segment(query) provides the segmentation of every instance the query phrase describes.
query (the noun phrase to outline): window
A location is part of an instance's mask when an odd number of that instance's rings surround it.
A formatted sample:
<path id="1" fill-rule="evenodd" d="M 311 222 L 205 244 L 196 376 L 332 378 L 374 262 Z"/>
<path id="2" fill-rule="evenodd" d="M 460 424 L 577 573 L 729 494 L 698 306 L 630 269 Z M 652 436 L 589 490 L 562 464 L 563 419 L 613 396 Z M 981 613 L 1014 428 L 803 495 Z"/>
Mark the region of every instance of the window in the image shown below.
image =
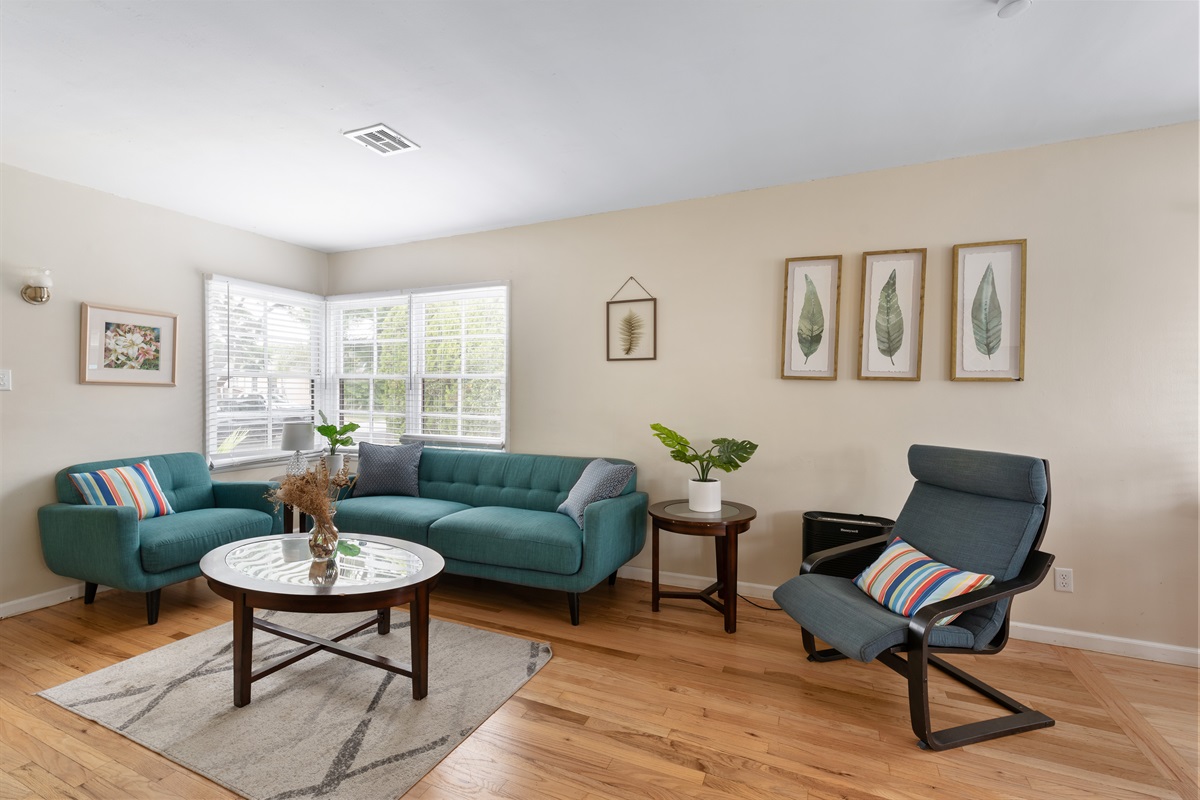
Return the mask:
<path id="1" fill-rule="evenodd" d="M 206 448 L 209 459 L 216 465 L 280 457 L 282 423 L 293 419 L 312 419 L 321 381 L 323 297 L 216 276 L 206 278 Z"/>
<path id="2" fill-rule="evenodd" d="M 341 420 L 357 422 L 361 427 L 355 438 L 376 443 L 396 443 L 401 437 L 441 444 L 501 448 L 506 437 L 506 405 L 508 321 L 506 284 L 416 291 L 410 293 L 353 298 L 330 298 L 329 312 L 337 406 Z"/>
<path id="3" fill-rule="evenodd" d="M 332 423 L 358 422 L 355 440 L 386 444 L 418 439 L 447 446 L 502 448 L 505 444 L 507 413 L 508 285 L 497 284 L 327 298 L 211 275 L 206 282 L 207 330 L 207 454 L 215 465 L 279 459 L 283 421 L 314 418 L 317 409 L 324 410 Z"/>

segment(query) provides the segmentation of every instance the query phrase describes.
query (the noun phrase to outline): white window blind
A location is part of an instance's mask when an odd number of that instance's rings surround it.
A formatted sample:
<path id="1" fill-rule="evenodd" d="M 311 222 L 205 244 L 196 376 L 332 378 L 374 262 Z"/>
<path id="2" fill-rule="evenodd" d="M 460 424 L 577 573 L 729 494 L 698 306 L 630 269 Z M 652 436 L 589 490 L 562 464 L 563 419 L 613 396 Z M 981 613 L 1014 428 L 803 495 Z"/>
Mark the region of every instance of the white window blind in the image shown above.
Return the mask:
<path id="1" fill-rule="evenodd" d="M 321 369 L 323 349 L 324 297 L 217 276 L 207 276 L 205 286 L 206 308 L 206 451 L 211 462 L 216 466 L 281 457 L 282 422 L 314 418 L 321 390 Z"/>
<path id="2" fill-rule="evenodd" d="M 383 444 L 418 439 L 444 445 L 503 448 L 507 434 L 508 288 L 506 284 L 425 290 L 367 297 L 330 298 L 328 303 L 332 378 L 335 382 L 339 421 L 360 424 L 355 440 Z"/>

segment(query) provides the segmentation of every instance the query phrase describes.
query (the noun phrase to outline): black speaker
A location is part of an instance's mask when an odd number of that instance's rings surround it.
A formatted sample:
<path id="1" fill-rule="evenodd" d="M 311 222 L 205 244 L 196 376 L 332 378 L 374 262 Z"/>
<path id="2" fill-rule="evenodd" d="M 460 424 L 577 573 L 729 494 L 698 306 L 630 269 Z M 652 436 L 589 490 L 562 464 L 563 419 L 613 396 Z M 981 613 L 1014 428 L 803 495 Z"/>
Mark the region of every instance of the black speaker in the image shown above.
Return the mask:
<path id="1" fill-rule="evenodd" d="M 806 559 L 810 554 L 826 549 L 889 533 L 895 525 L 894 520 L 880 517 L 821 511 L 809 511 L 804 514 L 803 533 L 803 555 Z M 880 543 L 848 555 L 825 562 L 816 569 L 815 573 L 834 575 L 853 579 L 875 560 L 886 547 L 886 543 Z"/>

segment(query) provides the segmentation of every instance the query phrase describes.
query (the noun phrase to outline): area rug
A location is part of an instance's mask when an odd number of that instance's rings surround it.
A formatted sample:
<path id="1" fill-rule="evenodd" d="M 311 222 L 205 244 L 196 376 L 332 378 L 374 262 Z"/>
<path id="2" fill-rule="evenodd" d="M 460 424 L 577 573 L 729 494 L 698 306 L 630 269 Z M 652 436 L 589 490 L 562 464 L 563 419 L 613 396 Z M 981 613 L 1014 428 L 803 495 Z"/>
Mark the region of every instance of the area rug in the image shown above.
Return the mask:
<path id="1" fill-rule="evenodd" d="M 398 798 L 449 753 L 551 659 L 549 645 L 431 619 L 429 637 L 429 694 L 421 701 L 412 700 L 410 679 L 322 651 L 253 683 L 251 703 L 239 709 L 232 704 L 232 622 L 39 693 L 43 697 L 99 723 L 252 800 L 316 797 L 367 800 Z M 372 627 L 345 640 L 347 644 L 407 663 L 410 658 L 407 613 L 393 609 L 391 633 L 380 637 Z M 276 623 L 326 637 L 369 615 L 306 615 L 277 612 L 258 612 Z M 299 649 L 298 644 L 261 631 L 254 631 L 254 667 Z"/>

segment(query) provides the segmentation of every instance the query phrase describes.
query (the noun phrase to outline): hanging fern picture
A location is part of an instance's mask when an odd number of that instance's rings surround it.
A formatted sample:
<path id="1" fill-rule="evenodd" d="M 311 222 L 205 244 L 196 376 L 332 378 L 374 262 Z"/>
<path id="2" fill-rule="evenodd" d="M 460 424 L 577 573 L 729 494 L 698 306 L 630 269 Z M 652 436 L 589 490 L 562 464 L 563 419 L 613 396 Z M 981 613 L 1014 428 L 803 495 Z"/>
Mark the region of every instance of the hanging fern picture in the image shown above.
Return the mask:
<path id="1" fill-rule="evenodd" d="M 900 351 L 904 338 L 904 321 L 896 288 L 897 273 L 894 268 L 879 294 L 875 323 L 875 330 L 878 350 L 884 356 L 888 358 L 891 364 L 895 365 L 894 356 Z"/>
<path id="2" fill-rule="evenodd" d="M 618 334 L 619 340 L 619 346 L 623 355 L 631 355 L 638 347 L 642 340 L 645 330 L 645 321 L 634 311 L 630 310 L 620 321 Z"/>
<path id="3" fill-rule="evenodd" d="M 800 315 L 797 323 L 796 334 L 799 346 L 807 364 L 809 358 L 820 348 L 825 328 L 824 313 L 817 290 L 810 277 L 805 275 L 805 292 Z"/>
<path id="4" fill-rule="evenodd" d="M 971 310 L 974 341 L 977 351 L 990 359 L 1000 348 L 1003 322 L 1001 305 L 996 287 L 992 264 L 989 263 L 976 290 Z"/>

